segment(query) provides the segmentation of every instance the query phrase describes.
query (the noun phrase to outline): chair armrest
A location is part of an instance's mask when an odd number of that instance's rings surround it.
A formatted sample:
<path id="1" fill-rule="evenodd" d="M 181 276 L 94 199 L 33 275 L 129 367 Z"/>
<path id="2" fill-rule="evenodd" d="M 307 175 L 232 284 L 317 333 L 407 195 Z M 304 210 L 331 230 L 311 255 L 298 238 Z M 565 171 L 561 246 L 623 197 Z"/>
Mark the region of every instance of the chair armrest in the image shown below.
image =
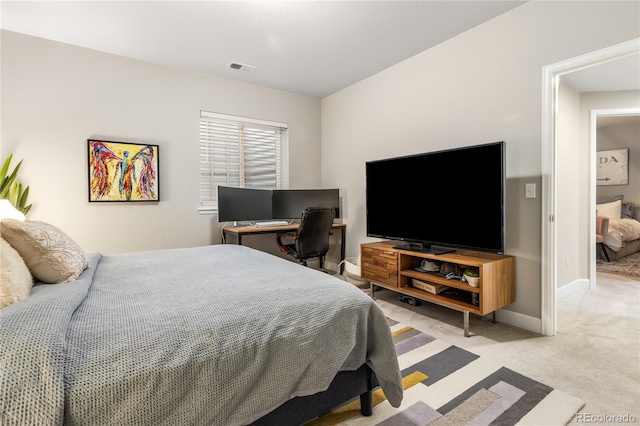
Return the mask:
<path id="1" fill-rule="evenodd" d="M 279 239 L 283 238 L 288 239 L 294 240 L 298 238 L 297 235 L 297 234 L 289 232 L 277 232 L 276 234 L 276 238 Z"/>
<path id="2" fill-rule="evenodd" d="M 596 234 L 601 236 L 606 237 L 606 236 L 608 232 L 609 222 L 609 218 L 604 216 L 596 216 Z"/>
<path id="3" fill-rule="evenodd" d="M 278 247 L 280 251 L 286 254 L 291 254 L 291 249 L 286 246 L 291 245 L 291 243 L 287 244 L 282 239 L 294 241 L 297 239 L 297 235 L 292 233 L 286 232 L 276 232 L 276 242 Z"/>

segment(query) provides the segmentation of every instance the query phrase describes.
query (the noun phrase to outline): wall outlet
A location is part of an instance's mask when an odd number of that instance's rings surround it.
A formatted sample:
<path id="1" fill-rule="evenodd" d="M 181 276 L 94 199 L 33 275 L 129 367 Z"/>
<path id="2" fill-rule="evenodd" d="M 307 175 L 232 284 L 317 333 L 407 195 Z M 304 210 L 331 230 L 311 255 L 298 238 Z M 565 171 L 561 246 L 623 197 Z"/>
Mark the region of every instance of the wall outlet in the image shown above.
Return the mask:
<path id="1" fill-rule="evenodd" d="M 534 183 L 529 183 L 525 184 L 525 198 L 536 198 L 536 184 Z"/>

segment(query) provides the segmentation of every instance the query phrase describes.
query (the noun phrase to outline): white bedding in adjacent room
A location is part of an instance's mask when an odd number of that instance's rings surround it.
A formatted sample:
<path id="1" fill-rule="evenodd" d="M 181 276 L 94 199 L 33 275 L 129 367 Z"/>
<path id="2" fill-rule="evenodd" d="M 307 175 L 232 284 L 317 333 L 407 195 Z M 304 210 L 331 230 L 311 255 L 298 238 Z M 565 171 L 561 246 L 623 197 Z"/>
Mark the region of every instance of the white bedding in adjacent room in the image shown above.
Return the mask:
<path id="1" fill-rule="evenodd" d="M 605 244 L 615 251 L 617 251 L 627 242 L 640 239 L 640 222 L 634 219 L 625 218 L 621 219 L 609 219 L 609 231 L 605 239 Z"/>

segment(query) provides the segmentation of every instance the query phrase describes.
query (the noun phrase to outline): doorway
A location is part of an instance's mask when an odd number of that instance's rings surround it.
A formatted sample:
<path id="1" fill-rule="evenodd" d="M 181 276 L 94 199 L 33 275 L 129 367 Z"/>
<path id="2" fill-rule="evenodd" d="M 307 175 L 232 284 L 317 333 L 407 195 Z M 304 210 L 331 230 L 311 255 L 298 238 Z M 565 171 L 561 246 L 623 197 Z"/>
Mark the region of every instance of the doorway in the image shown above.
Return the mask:
<path id="1" fill-rule="evenodd" d="M 622 124 L 637 123 L 640 118 L 640 107 L 627 108 L 593 109 L 590 115 L 590 150 L 593 160 L 591 165 L 591 210 L 595 211 L 598 193 L 597 188 L 596 174 L 597 162 L 597 151 L 602 150 L 602 145 L 598 144 L 598 131 L 604 126 L 609 127 Z M 589 288 L 594 289 L 596 286 L 595 236 L 593 232 L 591 235 L 590 246 L 594 252 L 590 253 L 590 284 Z M 607 191 L 604 195 L 621 194 L 628 193 L 629 189 L 633 195 L 635 189 L 631 188 L 624 188 L 626 191 L 611 187 L 615 191 Z M 636 203 L 639 201 L 634 199 Z M 608 149 L 613 149 L 613 146 Z"/>
<path id="2" fill-rule="evenodd" d="M 543 71 L 544 88 L 543 97 L 542 172 L 542 236 L 541 331 L 542 335 L 553 336 L 557 333 L 556 291 L 558 280 L 558 238 L 556 226 L 558 215 L 558 201 L 556 197 L 557 187 L 557 129 L 558 87 L 561 76 L 632 56 L 640 54 L 640 38 L 628 42 L 545 67 Z M 589 209 L 587 220 L 590 230 L 589 234 L 594 241 L 590 248 L 591 252 L 590 259 L 595 257 L 595 209 Z M 590 205 L 595 205 L 595 164 L 594 155 L 590 155 L 590 173 L 592 177 L 593 187 L 590 192 Z M 595 262 L 591 270 L 592 278 L 595 278 Z"/>

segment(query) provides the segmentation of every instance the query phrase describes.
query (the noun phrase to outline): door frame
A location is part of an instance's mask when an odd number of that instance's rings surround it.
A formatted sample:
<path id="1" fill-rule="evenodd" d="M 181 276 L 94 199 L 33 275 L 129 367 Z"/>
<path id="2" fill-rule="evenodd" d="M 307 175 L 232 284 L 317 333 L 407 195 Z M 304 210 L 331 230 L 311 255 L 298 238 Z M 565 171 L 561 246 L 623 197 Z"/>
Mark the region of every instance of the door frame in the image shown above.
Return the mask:
<path id="1" fill-rule="evenodd" d="M 640 38 L 626 42 L 550 65 L 543 68 L 543 100 L 542 133 L 542 218 L 541 253 L 541 334 L 548 336 L 554 336 L 557 332 L 557 317 L 556 294 L 558 277 L 557 264 L 557 238 L 555 225 L 557 221 L 557 202 L 556 198 L 557 186 L 556 176 L 557 170 L 557 128 L 558 88 L 560 76 L 640 53 Z M 595 213 L 590 213 L 592 217 L 593 234 L 595 230 Z"/>

